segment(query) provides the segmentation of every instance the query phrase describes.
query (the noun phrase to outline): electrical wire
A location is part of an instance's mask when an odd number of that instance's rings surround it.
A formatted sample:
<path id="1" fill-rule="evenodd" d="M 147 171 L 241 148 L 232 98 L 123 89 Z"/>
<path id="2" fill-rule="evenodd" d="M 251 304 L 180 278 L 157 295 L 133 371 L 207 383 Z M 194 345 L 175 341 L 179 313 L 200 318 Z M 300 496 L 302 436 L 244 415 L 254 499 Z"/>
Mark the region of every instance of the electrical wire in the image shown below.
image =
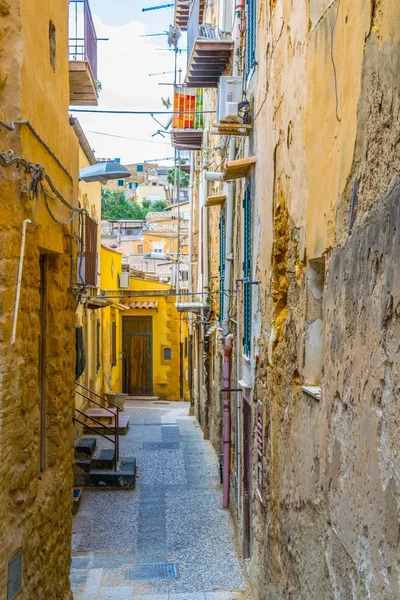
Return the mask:
<path id="1" fill-rule="evenodd" d="M 331 40 L 331 58 L 334 74 L 335 99 L 336 103 L 336 118 L 338 122 L 341 122 L 341 119 L 338 114 L 339 108 L 338 88 L 337 85 L 337 73 L 336 66 L 333 53 L 334 49 L 334 35 L 339 15 L 340 5 L 340 0 L 338 0 L 338 4 L 336 16 L 332 29 Z"/>
<path id="2" fill-rule="evenodd" d="M 166 145 L 170 146 L 170 144 L 166 142 L 159 142 L 151 140 L 147 140 L 139 138 L 124 136 L 95 131 L 89 130 L 88 129 L 88 133 L 110 137 L 129 140 L 140 141 L 145 143 L 149 143 L 161 145 Z"/>
<path id="3" fill-rule="evenodd" d="M 198 111 L 140 111 L 118 110 L 105 110 L 83 109 L 72 109 L 71 107 L 70 112 L 84 113 L 105 114 L 143 115 L 178 115 L 185 114 L 183 115 L 192 114 L 214 114 L 217 112 L 214 110 Z"/>

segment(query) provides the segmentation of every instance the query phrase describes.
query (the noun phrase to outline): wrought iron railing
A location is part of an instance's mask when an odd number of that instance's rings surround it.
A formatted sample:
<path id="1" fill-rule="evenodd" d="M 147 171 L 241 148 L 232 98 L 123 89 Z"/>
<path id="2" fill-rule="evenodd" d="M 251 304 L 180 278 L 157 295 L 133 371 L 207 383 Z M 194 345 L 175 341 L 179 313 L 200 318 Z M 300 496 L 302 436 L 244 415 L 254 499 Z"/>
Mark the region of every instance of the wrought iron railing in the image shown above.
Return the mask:
<path id="1" fill-rule="evenodd" d="M 83 385 L 76 381 L 75 383 L 78 389 L 74 391 L 87 401 L 94 404 L 104 410 L 107 411 L 114 422 L 112 427 L 106 425 L 95 418 L 76 408 L 74 412 L 84 419 L 83 421 L 76 416 L 72 419 L 94 433 L 94 434 L 99 435 L 113 444 L 115 448 L 114 459 L 114 468 L 116 471 L 119 458 L 119 417 L 120 409 L 117 405 Z M 94 396 L 101 400 L 102 404 L 96 400 L 93 399 Z M 88 421 L 98 426 L 96 427 L 91 426 Z M 108 407 L 110 406 L 116 410 L 112 410 Z M 86 394 L 81 391 L 81 389 L 85 390 Z M 106 435 L 107 433 L 112 435 Z"/>
<path id="2" fill-rule="evenodd" d="M 97 81 L 97 36 L 88 0 L 70 0 L 70 25 L 69 48 L 69 60 L 80 61 L 87 61 L 91 69 L 95 81 Z"/>
<path id="3" fill-rule="evenodd" d="M 217 40 L 221 39 L 221 33 L 218 27 L 206 23 L 202 24 L 199 23 L 200 19 L 200 0 L 193 0 L 188 22 L 187 35 L 187 57 L 189 62 L 194 45 L 198 39 L 204 39 Z"/>

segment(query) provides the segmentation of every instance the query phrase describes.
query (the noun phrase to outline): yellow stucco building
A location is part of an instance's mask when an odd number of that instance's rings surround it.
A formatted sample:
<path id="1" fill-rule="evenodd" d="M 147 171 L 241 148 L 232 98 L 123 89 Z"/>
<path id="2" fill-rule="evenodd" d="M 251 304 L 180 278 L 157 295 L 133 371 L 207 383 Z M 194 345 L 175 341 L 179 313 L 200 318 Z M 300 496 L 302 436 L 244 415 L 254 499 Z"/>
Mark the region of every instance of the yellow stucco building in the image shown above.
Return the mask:
<path id="1" fill-rule="evenodd" d="M 38 598 L 70 599 L 69 567 L 70 559 L 72 484 L 75 346 L 75 238 L 77 222 L 78 140 L 69 122 L 68 11 L 68 3 L 63 0 L 29 2 L 14 0 L 0 3 L 0 204 L 1 339 L 0 344 L 0 450 L 2 467 L 0 477 L 0 597 L 27 600 Z"/>
<path id="2" fill-rule="evenodd" d="M 188 397 L 188 333 L 186 320 L 177 310 L 175 305 L 176 299 L 174 291 L 169 284 L 162 283 L 156 278 L 128 277 L 128 272 L 123 270 L 121 253 L 102 245 L 101 250 L 101 292 L 105 298 L 113 296 L 113 304 L 101 310 L 101 337 L 104 392 L 123 392 L 136 397 L 158 397 L 169 400 L 178 400 Z"/>

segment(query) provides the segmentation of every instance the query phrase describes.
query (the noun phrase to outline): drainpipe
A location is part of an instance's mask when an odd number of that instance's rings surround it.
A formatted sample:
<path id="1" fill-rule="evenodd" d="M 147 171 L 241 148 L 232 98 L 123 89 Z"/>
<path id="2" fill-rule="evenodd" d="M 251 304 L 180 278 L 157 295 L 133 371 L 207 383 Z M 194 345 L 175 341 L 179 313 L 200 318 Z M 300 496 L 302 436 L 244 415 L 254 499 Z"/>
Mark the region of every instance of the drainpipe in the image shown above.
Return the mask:
<path id="1" fill-rule="evenodd" d="M 237 392 L 236 397 L 236 471 L 237 493 L 237 507 L 240 508 L 241 502 L 241 392 Z M 238 281 L 236 286 L 237 300 L 237 313 L 236 320 L 237 318 L 236 335 L 236 372 L 237 388 L 240 389 L 241 370 L 240 372 L 241 363 L 239 350 L 241 342 L 241 282 Z"/>
<path id="2" fill-rule="evenodd" d="M 189 293 L 193 292 L 192 287 L 192 277 L 193 271 L 192 267 L 193 249 L 193 196 L 194 174 L 194 159 L 193 152 L 191 152 L 190 165 L 190 174 L 189 197 L 189 241 L 189 263 L 188 267 L 189 271 L 188 275 L 189 283 Z"/>
<path id="3" fill-rule="evenodd" d="M 20 299 L 20 295 L 22 280 L 23 265 L 25 244 L 26 234 L 26 229 L 27 225 L 32 223 L 30 219 L 25 219 L 22 224 L 22 236 L 20 252 L 20 257 L 18 271 L 17 284 L 16 297 L 14 309 L 13 325 L 12 332 L 11 340 L 11 344 L 14 344 L 16 339 L 16 330 L 17 326 L 19 305 Z"/>
<path id="4" fill-rule="evenodd" d="M 231 428 L 230 417 L 230 391 L 224 391 L 223 412 L 223 508 L 227 508 L 229 505 L 230 479 L 230 451 L 231 443 L 230 432 Z M 233 334 L 230 334 L 225 337 L 224 346 L 223 384 L 225 390 L 229 390 L 230 386 L 230 359 L 232 350 Z"/>

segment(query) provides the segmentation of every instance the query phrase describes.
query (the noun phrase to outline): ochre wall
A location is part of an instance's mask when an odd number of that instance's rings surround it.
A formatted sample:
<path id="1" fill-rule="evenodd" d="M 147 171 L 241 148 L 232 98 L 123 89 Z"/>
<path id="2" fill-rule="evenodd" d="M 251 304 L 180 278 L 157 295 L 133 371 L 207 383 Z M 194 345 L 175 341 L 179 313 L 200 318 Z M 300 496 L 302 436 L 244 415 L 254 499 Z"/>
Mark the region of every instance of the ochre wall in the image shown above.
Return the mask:
<path id="1" fill-rule="evenodd" d="M 73 228 L 56 224 L 48 214 L 42 195 L 36 217 L 36 225 L 27 229 L 19 318 L 15 345 L 10 345 L 11 332 L 21 240 L 22 220 L 33 217 L 35 201 L 30 200 L 22 172 L 13 167 L 1 170 L 0 200 L 1 214 L 0 272 L 1 314 L 1 405 L 0 440 L 2 469 L 0 499 L 1 544 L 0 567 L 0 597 L 7 597 L 7 563 L 20 551 L 23 555 L 23 587 L 20 600 L 69 599 L 69 569 L 71 529 L 74 391 L 75 347 L 75 299 L 70 290 L 70 233 Z M 62 0 L 0 2 L 0 119 L 8 122 L 18 119 L 29 120 L 69 172 L 69 176 L 23 124 L 10 134 L 0 127 L 0 150 L 7 151 L 11 148 L 16 155 L 43 165 L 64 198 L 77 205 L 78 140 L 70 126 L 68 113 L 69 91 L 67 45 L 68 3 Z M 40 396 L 39 391 L 40 276 L 39 261 L 42 252 L 48 255 L 47 389 L 46 470 L 41 473 L 39 469 Z M 57 66 L 55 74 L 50 64 L 49 20 L 55 24 L 57 32 Z M 71 213 L 57 200 L 49 200 L 49 204 L 58 219 L 67 219 Z"/>
<path id="2" fill-rule="evenodd" d="M 252 360 L 243 359 L 241 340 L 233 346 L 231 383 L 234 387 L 237 354 L 242 377 L 249 382 L 252 411 L 251 559 L 247 564 L 256 600 L 358 598 L 393 600 L 398 597 L 398 516 L 400 471 L 395 457 L 400 433 L 396 417 L 399 368 L 397 355 L 398 303 L 398 231 L 400 103 L 400 4 L 395 0 L 310 0 L 304 3 L 287 0 L 257 1 L 257 64 L 251 77 L 246 80 L 246 96 L 252 108 L 253 129 L 248 139 L 236 140 L 236 158 L 255 155 L 258 160 L 248 176 L 252 183 L 252 229 L 253 277 L 259 284 L 252 289 Z M 315 304 L 308 283 L 312 259 L 322 259 L 325 265 L 322 310 L 323 319 L 321 389 L 320 402 L 300 389 L 305 380 L 305 348 Z M 218 452 L 221 438 L 221 408 L 216 387 L 222 385 L 217 375 L 204 398 L 195 409 Z M 233 289 L 243 276 L 243 180 L 235 182 Z M 215 289 L 218 278 L 218 209 L 210 209 L 210 286 Z M 262 501 L 257 492 L 257 401 L 263 406 L 263 462 Z M 221 138 L 205 135 L 202 162 L 209 171 L 220 165 Z M 232 414 L 232 509 L 242 541 L 244 511 L 234 503 L 236 415 Z M 194 207 L 194 250 L 198 250 L 198 181 L 195 174 Z M 215 23 L 219 2 L 208 2 L 206 21 Z M 221 345 L 211 344 L 210 368 L 221 360 Z M 220 316 L 214 299 L 206 316 L 211 323 Z M 215 95 L 207 91 L 205 108 L 215 110 Z M 202 341 L 196 329 L 198 365 L 200 370 Z M 210 379 L 209 374 L 196 385 L 197 395 Z M 236 298 L 232 298 L 232 314 L 237 314 Z"/>

